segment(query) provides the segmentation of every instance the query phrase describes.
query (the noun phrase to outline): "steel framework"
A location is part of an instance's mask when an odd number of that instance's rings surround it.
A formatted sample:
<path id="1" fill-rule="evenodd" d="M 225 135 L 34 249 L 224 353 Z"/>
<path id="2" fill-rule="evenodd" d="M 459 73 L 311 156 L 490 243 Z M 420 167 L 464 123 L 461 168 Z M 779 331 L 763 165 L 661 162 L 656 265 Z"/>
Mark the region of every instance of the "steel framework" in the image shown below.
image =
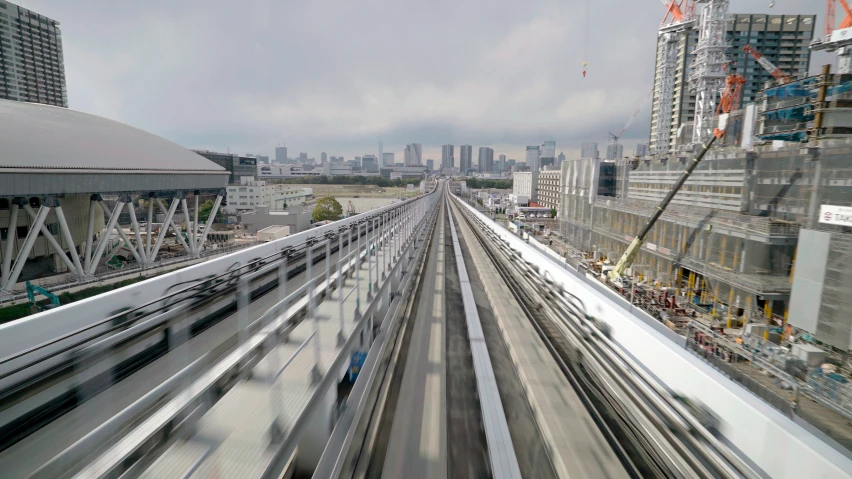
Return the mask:
<path id="1" fill-rule="evenodd" d="M 696 95 L 696 99 L 692 141 L 693 145 L 699 145 L 710 138 L 713 133 L 713 120 L 717 107 L 717 99 L 725 85 L 726 74 L 724 66 L 727 62 L 726 50 L 731 47 L 726 40 L 726 16 L 729 0 L 707 0 L 700 19 L 699 38 L 695 51 L 695 60 L 691 67 L 689 78 L 689 90 Z"/>

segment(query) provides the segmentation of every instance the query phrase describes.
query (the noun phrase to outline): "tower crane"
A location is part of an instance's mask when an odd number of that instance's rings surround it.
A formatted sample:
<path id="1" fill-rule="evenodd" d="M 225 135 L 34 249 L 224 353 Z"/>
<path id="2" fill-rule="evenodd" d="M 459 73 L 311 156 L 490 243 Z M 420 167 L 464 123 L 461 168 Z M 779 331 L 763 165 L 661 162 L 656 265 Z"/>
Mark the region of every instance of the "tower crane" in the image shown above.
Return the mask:
<path id="1" fill-rule="evenodd" d="M 658 50 L 661 61 L 657 62 L 655 88 L 657 92 L 656 104 L 657 112 L 657 129 L 651 139 L 651 153 L 656 154 L 665 154 L 669 151 L 672 125 L 672 106 L 674 99 L 674 85 L 677 67 L 677 47 L 681 32 L 692 29 L 695 21 L 694 6 L 694 0 L 660 0 L 666 8 L 666 12 L 660 26 L 658 36 Z"/>
<path id="2" fill-rule="evenodd" d="M 655 90 L 652 88 L 637 107 L 625 125 L 620 132 L 616 135 L 612 133 L 609 133 L 610 138 L 614 144 L 618 144 L 619 140 L 635 119 L 643 106 L 649 99 Z"/>
<path id="3" fill-rule="evenodd" d="M 615 283 L 620 283 L 624 273 L 632 264 L 653 227 L 662 215 L 672 200 L 707 153 L 712 147 L 715 141 L 723 137 L 727 126 L 728 113 L 738 108 L 741 87 L 745 82 L 744 78 L 736 73 L 726 77 L 726 85 L 719 102 L 714 118 L 719 120 L 719 126 L 713 130 L 713 134 L 706 143 L 704 143 L 695 158 L 689 164 L 664 198 L 655 209 L 649 220 L 639 233 L 632 241 L 613 269 L 607 273 L 610 280 Z"/>
<path id="4" fill-rule="evenodd" d="M 838 59 L 838 72 L 842 74 L 847 74 L 852 73 L 852 29 L 852 10 L 846 0 L 827 0 L 826 26 L 825 37 L 819 38 L 815 38 L 810 45 L 810 50 L 818 50 L 835 51 Z M 839 3 L 845 15 L 839 25 L 835 29 L 835 12 L 837 3 Z"/>
<path id="5" fill-rule="evenodd" d="M 770 61 L 761 55 L 755 48 L 748 44 L 741 49 L 750 55 L 766 70 L 777 80 L 779 84 L 791 83 L 792 79 Z"/>

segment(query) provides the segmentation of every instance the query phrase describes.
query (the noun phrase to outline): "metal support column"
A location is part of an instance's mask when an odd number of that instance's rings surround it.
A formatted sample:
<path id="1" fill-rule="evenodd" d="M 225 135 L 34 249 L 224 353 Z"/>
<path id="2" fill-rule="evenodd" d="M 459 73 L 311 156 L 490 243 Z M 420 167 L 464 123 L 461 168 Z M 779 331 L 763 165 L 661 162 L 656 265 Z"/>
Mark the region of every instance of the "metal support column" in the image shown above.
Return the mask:
<path id="1" fill-rule="evenodd" d="M 149 261 L 153 261 L 153 258 L 150 256 L 152 243 L 151 244 L 152 229 L 152 225 L 154 217 L 154 197 L 153 193 L 149 193 L 147 197 L 147 201 L 148 211 L 146 223 L 146 247 L 145 245 L 146 259 Z"/>
<path id="2" fill-rule="evenodd" d="M 190 251 L 189 247 L 181 234 L 181 229 L 174 223 L 173 212 L 172 215 L 168 218 L 169 222 L 164 222 L 163 229 L 165 230 L 170 226 L 173 230 L 176 238 L 188 254 Z M 164 205 L 160 199 L 157 199 L 159 207 L 165 211 Z M 178 201 L 177 196 L 173 201 L 175 205 L 181 202 L 185 202 L 185 200 Z"/>
<path id="3" fill-rule="evenodd" d="M 11 261 L 17 241 L 17 221 L 19 210 L 19 203 L 27 201 L 22 198 L 14 198 L 12 204 L 10 211 L 10 215 L 7 232 L 7 238 L 4 251 L 2 266 L 2 274 L 0 277 L 0 286 L 1 288 L 9 277 L 12 263 Z"/>
<path id="4" fill-rule="evenodd" d="M 138 252 L 129 239 L 121 227 L 116 223 L 125 204 L 123 201 L 119 200 L 116 205 L 115 211 L 111 212 L 108 206 L 102 201 L 99 203 L 104 211 L 112 216 L 113 212 L 115 215 L 116 222 L 113 226 L 130 251 L 133 255 L 138 264 L 142 265 L 143 261 L 140 257 Z M 105 236 L 108 237 L 112 230 L 108 228 L 105 233 Z"/>
<path id="5" fill-rule="evenodd" d="M 147 258 L 146 249 L 142 239 L 137 217 L 135 211 L 135 206 L 128 194 L 127 199 L 126 206 L 131 220 L 131 224 L 134 234 L 136 242 L 136 248 L 141 259 L 140 265 L 145 268 L 147 264 Z"/>
<path id="6" fill-rule="evenodd" d="M 105 230 L 98 242 L 96 250 L 94 254 L 91 258 L 91 262 L 87 271 L 90 274 L 94 274 L 100 259 L 109 241 L 111 234 L 117 223 L 120 211 L 124 204 L 119 201 L 116 205 L 116 209 L 111 213 Z M 103 209 L 104 205 L 102 200 L 98 201 Z M 105 208 L 104 212 L 108 212 Z"/>
<path id="7" fill-rule="evenodd" d="M 221 203 L 224 197 L 224 191 L 220 191 L 215 200 L 214 204 L 206 221 L 204 229 L 200 238 L 197 245 L 197 251 L 200 253 L 206 241 L 206 239 L 213 223 Z"/>
<path id="8" fill-rule="evenodd" d="M 61 233 L 65 241 L 68 245 L 71 258 L 78 277 L 82 278 L 86 274 L 80 262 L 79 254 L 77 253 L 75 245 L 63 211 L 61 205 L 56 199 L 54 210 L 59 223 Z"/>
<path id="9" fill-rule="evenodd" d="M 370 231 L 369 226 L 375 223 L 371 220 L 368 220 L 368 224 L 366 229 L 366 249 L 365 254 L 367 262 L 368 284 L 367 299 L 372 301 L 372 284 L 371 255 L 371 244 Z"/>
<path id="10" fill-rule="evenodd" d="M 149 256 L 151 262 L 153 263 L 156 259 L 157 255 L 175 211 L 179 202 L 178 198 L 176 196 L 172 201 L 172 203 L 168 209 L 165 208 L 162 202 L 159 198 L 156 198 L 156 202 L 166 215 L 160 229 L 157 239 Z"/>
<path id="11" fill-rule="evenodd" d="M 185 220 L 186 236 L 184 248 L 188 248 L 187 251 L 192 257 L 196 257 L 195 250 L 195 241 L 193 235 L 191 234 L 193 229 L 192 221 L 190 217 L 185 197 L 181 199 L 181 207 Z M 180 238 L 180 232 L 177 227 L 175 230 L 177 238 Z"/>
<path id="12" fill-rule="evenodd" d="M 1 289 L 6 291 L 11 292 L 19 276 L 41 228 L 48 213 L 50 208 L 42 204 L 32 226 L 29 230 L 23 245 L 19 251 L 13 267 Z M 25 206 L 29 206 L 27 203 Z"/>
<path id="13" fill-rule="evenodd" d="M 94 224 L 96 215 L 97 205 L 101 199 L 100 195 L 94 194 L 90 196 L 86 242 L 84 254 L 84 271 L 88 272 L 92 258 L 92 249 L 94 234 Z"/>
<path id="14" fill-rule="evenodd" d="M 194 193 L 194 209 L 193 230 L 191 238 L 193 244 L 193 248 L 197 256 L 200 250 L 198 242 L 197 231 L 199 227 L 199 221 L 198 217 L 199 211 L 199 199 L 200 191 L 196 190 Z"/>

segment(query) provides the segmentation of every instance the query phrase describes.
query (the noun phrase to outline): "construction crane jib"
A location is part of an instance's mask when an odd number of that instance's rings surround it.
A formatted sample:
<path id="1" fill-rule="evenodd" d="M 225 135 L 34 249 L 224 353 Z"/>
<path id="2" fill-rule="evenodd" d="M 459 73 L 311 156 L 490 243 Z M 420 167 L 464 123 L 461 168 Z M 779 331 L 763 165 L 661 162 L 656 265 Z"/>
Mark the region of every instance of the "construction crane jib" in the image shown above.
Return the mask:
<path id="1" fill-rule="evenodd" d="M 754 48 L 750 45 L 746 45 L 742 50 L 749 54 L 767 71 L 781 84 L 791 83 L 792 79 L 770 61 L 764 57 Z"/>
<path id="2" fill-rule="evenodd" d="M 838 68 L 838 72 L 842 74 L 848 74 L 852 73 L 852 10 L 846 0 L 827 0 L 826 23 L 826 32 L 825 37 L 815 38 L 811 43 L 810 48 L 814 50 L 836 51 Z M 835 28 L 835 12 L 837 3 L 839 3 L 845 15 L 842 21 Z"/>
<path id="3" fill-rule="evenodd" d="M 688 165 L 666 196 L 658 205 L 648 221 L 636 237 L 632 240 L 614 268 L 607 273 L 608 277 L 613 283 L 621 284 L 621 279 L 627 269 L 632 266 L 634 260 L 640 251 L 648 235 L 665 210 L 706 154 L 712 147 L 716 140 L 724 136 L 727 125 L 728 114 L 739 107 L 742 86 L 745 82 L 744 78 L 736 73 L 726 77 L 725 88 L 720 99 L 719 104 L 713 118 L 714 123 L 718 117 L 718 127 L 714 128 L 708 142 L 702 144 L 699 152 Z"/>

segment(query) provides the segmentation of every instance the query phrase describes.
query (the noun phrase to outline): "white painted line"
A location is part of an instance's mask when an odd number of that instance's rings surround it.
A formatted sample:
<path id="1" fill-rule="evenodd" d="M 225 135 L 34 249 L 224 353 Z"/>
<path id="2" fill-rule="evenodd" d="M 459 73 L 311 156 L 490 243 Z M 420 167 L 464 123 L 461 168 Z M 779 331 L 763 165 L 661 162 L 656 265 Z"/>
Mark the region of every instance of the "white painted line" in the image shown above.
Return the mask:
<path id="1" fill-rule="evenodd" d="M 442 327 L 441 323 L 433 323 L 431 326 L 429 352 L 428 359 L 431 364 L 441 364 L 443 346 L 442 341 Z"/>
<path id="2" fill-rule="evenodd" d="M 428 373 L 425 381 L 424 408 L 421 425 L 420 454 L 422 458 L 430 460 L 439 460 L 440 439 L 440 427 L 441 393 L 441 381 L 439 373 Z"/>

